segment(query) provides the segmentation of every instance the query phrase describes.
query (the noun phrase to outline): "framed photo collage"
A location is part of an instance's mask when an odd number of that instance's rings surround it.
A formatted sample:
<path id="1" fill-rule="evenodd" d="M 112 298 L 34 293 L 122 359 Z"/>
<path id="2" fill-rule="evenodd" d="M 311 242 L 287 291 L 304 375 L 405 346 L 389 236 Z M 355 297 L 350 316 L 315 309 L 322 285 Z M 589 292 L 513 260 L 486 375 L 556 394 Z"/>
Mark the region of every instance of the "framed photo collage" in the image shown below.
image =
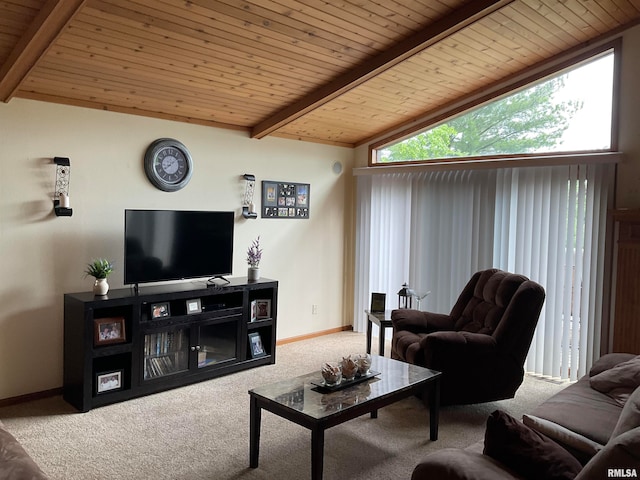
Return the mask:
<path id="1" fill-rule="evenodd" d="M 283 218 L 308 219 L 310 208 L 310 184 L 302 183 L 267 181 L 262 181 L 262 218 Z"/>

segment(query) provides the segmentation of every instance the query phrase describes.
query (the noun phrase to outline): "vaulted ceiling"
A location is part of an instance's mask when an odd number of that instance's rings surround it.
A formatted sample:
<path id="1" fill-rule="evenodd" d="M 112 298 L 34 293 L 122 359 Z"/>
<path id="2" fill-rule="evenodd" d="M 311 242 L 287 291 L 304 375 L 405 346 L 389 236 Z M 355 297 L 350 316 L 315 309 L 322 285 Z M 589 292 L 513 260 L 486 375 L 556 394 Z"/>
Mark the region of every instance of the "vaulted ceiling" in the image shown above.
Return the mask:
<path id="1" fill-rule="evenodd" d="M 268 135 L 347 146 L 358 145 L 426 115 L 462 97 L 484 90 L 559 54 L 616 33 L 640 22 L 640 0 L 197 0 L 1 0 L 0 5 L 0 99 L 6 102 L 18 97 L 243 130 L 257 139 Z"/>

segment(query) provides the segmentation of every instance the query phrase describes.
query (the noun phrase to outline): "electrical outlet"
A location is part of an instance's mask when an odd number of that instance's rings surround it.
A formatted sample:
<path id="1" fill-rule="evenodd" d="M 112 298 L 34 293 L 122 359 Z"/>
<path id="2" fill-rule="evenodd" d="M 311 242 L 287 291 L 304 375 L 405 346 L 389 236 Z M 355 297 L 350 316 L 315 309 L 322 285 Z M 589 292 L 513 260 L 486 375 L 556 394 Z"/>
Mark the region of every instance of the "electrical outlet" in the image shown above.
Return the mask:
<path id="1" fill-rule="evenodd" d="M 317 315 L 318 313 L 318 305 L 314 304 L 312 306 L 312 313 L 313 315 Z"/>

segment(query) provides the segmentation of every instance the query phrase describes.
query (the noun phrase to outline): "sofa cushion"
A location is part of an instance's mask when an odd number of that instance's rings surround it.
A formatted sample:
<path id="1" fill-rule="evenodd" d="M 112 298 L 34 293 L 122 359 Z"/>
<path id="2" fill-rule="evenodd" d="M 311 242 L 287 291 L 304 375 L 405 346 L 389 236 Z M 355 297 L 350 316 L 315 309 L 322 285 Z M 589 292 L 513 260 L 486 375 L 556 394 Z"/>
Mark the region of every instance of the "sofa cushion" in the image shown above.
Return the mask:
<path id="1" fill-rule="evenodd" d="M 594 441 L 553 422 L 531 415 L 523 414 L 523 423 L 529 427 L 545 435 L 565 448 L 583 464 L 588 462 L 591 458 L 601 450 L 604 446 Z"/>
<path id="2" fill-rule="evenodd" d="M 524 478 L 487 455 L 466 449 L 450 448 L 444 448 L 430 454 L 413 469 L 411 480 L 493 480 L 497 479 L 506 480 L 525 480 Z"/>
<path id="3" fill-rule="evenodd" d="M 4 480 L 46 480 L 46 476 L 17 440 L 3 427 L 2 423 L 0 423 L 0 478 Z"/>
<path id="4" fill-rule="evenodd" d="M 615 477 L 624 478 L 638 478 L 640 475 L 640 427 L 635 428 L 615 437 L 590 461 L 585 465 L 583 469 L 575 478 L 575 480 L 599 480 L 611 478 L 615 472 Z"/>
<path id="5" fill-rule="evenodd" d="M 589 372 L 589 377 L 595 376 L 595 375 L 611 368 L 618 364 L 629 360 L 635 357 L 635 354 L 627 353 L 609 353 L 602 356 L 594 362 Z"/>
<path id="6" fill-rule="evenodd" d="M 505 412 L 497 410 L 492 413 L 487 422 L 484 453 L 507 466 L 527 479 L 536 480 L 543 478 L 549 480 L 571 480 L 580 472 L 582 465 L 566 450 L 549 438 L 518 421 Z"/>
<path id="7" fill-rule="evenodd" d="M 622 406 L 609 396 L 591 388 L 588 375 L 584 375 L 577 382 L 570 385 L 548 399 L 532 411 L 531 415 L 551 421 L 583 436 L 604 446 L 609 440 L 619 418 Z"/>
<path id="8" fill-rule="evenodd" d="M 620 363 L 609 369 L 590 377 L 590 384 L 593 389 L 606 394 L 612 397 L 622 405 L 624 405 L 630 394 L 633 390 L 640 386 L 640 356 L 636 356 L 630 360 Z"/>
<path id="9" fill-rule="evenodd" d="M 612 439 L 625 432 L 640 426 L 640 387 L 635 389 L 633 393 L 630 396 L 627 402 L 623 408 L 615 428 L 612 434 Z"/>

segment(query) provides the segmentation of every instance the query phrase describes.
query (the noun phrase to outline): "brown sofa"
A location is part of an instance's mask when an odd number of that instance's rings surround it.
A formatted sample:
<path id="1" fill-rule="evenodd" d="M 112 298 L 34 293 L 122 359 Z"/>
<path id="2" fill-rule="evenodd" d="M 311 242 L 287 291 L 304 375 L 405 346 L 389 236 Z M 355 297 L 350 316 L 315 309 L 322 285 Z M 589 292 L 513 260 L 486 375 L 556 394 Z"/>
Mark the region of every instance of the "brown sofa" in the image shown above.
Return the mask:
<path id="1" fill-rule="evenodd" d="M 521 420 L 503 421 L 509 415 L 496 411 L 488 420 L 484 440 L 464 449 L 442 449 L 430 455 L 414 469 L 411 480 L 493 480 L 497 479 L 518 480 L 540 478 L 591 480 L 611 478 L 611 468 L 618 477 L 640 477 L 640 385 L 640 356 L 628 354 L 608 354 L 597 360 L 588 374 L 544 402 Z"/>
<path id="2" fill-rule="evenodd" d="M 0 423 L 0 479 L 5 480 L 45 480 L 48 478 L 14 437 L 5 428 L 1 421 Z"/>

